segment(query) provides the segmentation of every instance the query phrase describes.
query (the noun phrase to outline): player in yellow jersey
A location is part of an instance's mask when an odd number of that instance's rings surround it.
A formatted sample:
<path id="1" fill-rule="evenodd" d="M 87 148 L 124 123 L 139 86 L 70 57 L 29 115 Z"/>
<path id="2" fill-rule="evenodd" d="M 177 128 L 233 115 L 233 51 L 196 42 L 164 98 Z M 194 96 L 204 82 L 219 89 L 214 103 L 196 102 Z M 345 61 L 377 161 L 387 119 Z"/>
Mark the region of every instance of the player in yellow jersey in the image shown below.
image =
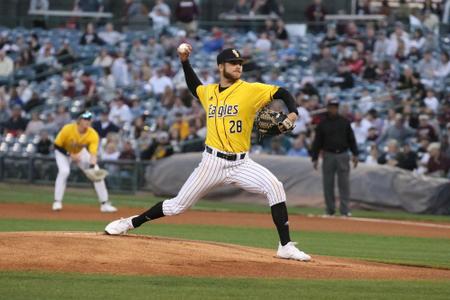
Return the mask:
<path id="1" fill-rule="evenodd" d="M 290 239 L 287 209 L 285 203 L 286 197 L 282 183 L 267 169 L 253 161 L 249 156 L 250 138 L 256 113 L 273 99 L 282 99 L 289 110 L 288 118 L 282 122 L 292 127 L 297 118 L 297 111 L 294 99 L 288 91 L 277 86 L 258 83 L 251 83 L 241 80 L 243 60 L 238 50 L 229 48 L 222 51 L 217 57 L 217 63 L 220 75 L 220 80 L 219 84 L 202 85 L 189 62 L 189 56 L 193 48 L 189 45 L 184 52 L 180 46 L 178 52 L 183 68 L 187 84 L 191 92 L 201 103 L 206 112 L 207 120 L 207 126 L 206 147 L 199 165 L 190 176 L 175 198 L 162 201 L 140 215 L 114 221 L 107 225 L 105 229 L 106 234 L 119 235 L 139 226 L 148 221 L 162 217 L 180 214 L 186 210 L 211 189 L 222 184 L 234 184 L 248 191 L 265 195 L 271 208 L 272 217 L 277 229 L 280 240 L 278 247 L 277 257 L 302 261 L 309 261 L 311 257 L 298 249 Z"/>
<path id="2" fill-rule="evenodd" d="M 93 116 L 91 112 L 88 111 L 81 113 L 76 122 L 65 125 L 58 134 L 54 142 L 55 150 L 55 157 L 58 169 L 58 174 L 55 183 L 55 189 L 54 200 L 52 208 L 55 212 L 62 209 L 62 202 L 66 186 L 67 179 L 70 173 L 70 163 L 73 162 L 77 164 L 79 168 L 84 169 L 91 167 L 97 166 L 97 152 L 99 145 L 99 137 L 97 133 L 91 126 Z M 117 210 L 108 200 L 108 194 L 104 180 L 94 182 L 94 187 L 99 199 L 101 212 L 116 212 Z"/>

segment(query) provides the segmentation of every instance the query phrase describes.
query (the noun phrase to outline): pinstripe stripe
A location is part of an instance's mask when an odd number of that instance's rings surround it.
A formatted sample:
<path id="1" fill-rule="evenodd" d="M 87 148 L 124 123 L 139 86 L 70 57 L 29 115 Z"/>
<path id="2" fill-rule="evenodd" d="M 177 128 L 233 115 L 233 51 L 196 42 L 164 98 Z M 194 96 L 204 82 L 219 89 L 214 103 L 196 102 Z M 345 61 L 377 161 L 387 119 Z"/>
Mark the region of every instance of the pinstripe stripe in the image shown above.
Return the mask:
<path id="1" fill-rule="evenodd" d="M 219 97 L 216 93 L 216 89 L 213 90 L 214 94 L 216 97 L 216 110 L 214 118 L 215 126 L 217 134 L 217 136 L 221 144 L 223 149 L 225 149 L 225 147 L 220 135 L 217 124 L 218 124 L 217 115 L 217 111 L 219 104 Z"/>

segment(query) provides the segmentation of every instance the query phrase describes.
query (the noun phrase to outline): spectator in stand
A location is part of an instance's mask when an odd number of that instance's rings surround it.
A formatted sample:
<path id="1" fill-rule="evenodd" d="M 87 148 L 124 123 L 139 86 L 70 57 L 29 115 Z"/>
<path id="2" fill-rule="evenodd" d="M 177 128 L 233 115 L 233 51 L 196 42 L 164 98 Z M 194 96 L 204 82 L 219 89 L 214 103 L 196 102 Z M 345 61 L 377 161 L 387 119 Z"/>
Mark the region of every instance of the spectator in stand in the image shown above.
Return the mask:
<path id="1" fill-rule="evenodd" d="M 106 48 L 102 48 L 100 51 L 100 52 L 95 59 L 93 63 L 94 66 L 99 66 L 104 68 L 107 67 L 111 67 L 113 62 L 113 58 L 109 55 L 108 51 Z"/>
<path id="2" fill-rule="evenodd" d="M 366 141 L 369 142 L 371 142 L 375 144 L 379 137 L 378 132 L 376 127 L 371 126 L 368 130 Z"/>
<path id="3" fill-rule="evenodd" d="M 26 129 L 27 123 L 28 125 L 28 120 L 22 117 L 22 110 L 20 106 L 21 105 L 16 105 L 12 108 L 11 113 L 11 115 L 4 125 L 5 131 L 6 134 L 10 133 L 15 137 L 20 136 Z"/>
<path id="4" fill-rule="evenodd" d="M 323 47 L 321 50 L 321 58 L 316 62 L 315 67 L 315 72 L 317 73 L 321 73 L 329 75 L 333 75 L 337 73 L 338 65 L 336 61 L 333 57 L 329 47 Z"/>
<path id="5" fill-rule="evenodd" d="M 73 11 L 91 12 L 103 12 L 104 9 L 103 0 L 75 0 Z"/>
<path id="6" fill-rule="evenodd" d="M 358 145 L 361 145 L 365 143 L 367 139 L 369 129 L 371 126 L 370 122 L 365 119 L 360 112 L 355 112 L 354 116 L 354 120 L 351 124 L 355 137 L 356 141 Z"/>
<path id="7" fill-rule="evenodd" d="M 53 142 L 50 140 L 48 132 L 44 130 L 43 129 L 40 133 L 40 136 L 39 141 L 36 145 L 36 151 L 38 154 L 45 155 L 49 155 L 50 153 L 53 149 Z"/>
<path id="8" fill-rule="evenodd" d="M 424 85 L 420 82 L 420 79 L 419 74 L 414 73 L 412 69 L 408 66 L 405 66 L 403 72 L 400 76 L 398 80 L 397 89 L 399 90 L 403 90 L 407 89 L 411 91 L 411 94 L 415 96 L 420 99 L 423 99 L 425 96 L 425 89 Z"/>
<path id="9" fill-rule="evenodd" d="M 144 160 L 156 160 L 164 158 L 169 156 L 173 154 L 174 150 L 171 144 L 170 143 L 169 134 L 166 132 L 159 132 L 155 141 L 148 146 L 141 154 L 141 159 Z"/>
<path id="10" fill-rule="evenodd" d="M 403 41 L 404 40 L 398 40 L 398 45 L 397 50 L 394 56 L 397 61 L 401 63 L 405 62 L 408 58 L 409 53 L 405 44 Z"/>
<path id="11" fill-rule="evenodd" d="M 10 75 L 11 75 L 14 70 L 14 65 L 13 61 L 10 57 L 6 55 L 5 51 L 1 50 L 0 51 L 0 77 L 6 77 Z"/>
<path id="12" fill-rule="evenodd" d="M 381 4 L 381 8 L 379 10 L 379 14 L 385 15 L 387 18 L 391 17 L 391 9 L 388 0 L 382 0 Z"/>
<path id="13" fill-rule="evenodd" d="M 275 27 L 276 39 L 283 41 L 288 41 L 288 33 L 286 29 L 284 21 L 280 18 L 278 18 L 275 23 Z"/>
<path id="14" fill-rule="evenodd" d="M 380 157 L 378 159 L 378 164 L 382 165 L 386 164 L 393 167 L 397 167 L 399 163 L 400 159 L 400 154 L 397 140 L 392 139 L 387 142 L 386 151 L 382 153 Z"/>
<path id="15" fill-rule="evenodd" d="M 179 0 L 176 6 L 175 11 L 175 15 L 176 19 L 179 24 L 186 32 L 191 33 L 197 31 L 197 20 L 199 12 L 196 4 L 194 0 Z"/>
<path id="16" fill-rule="evenodd" d="M 130 141 L 127 140 L 123 142 L 122 150 L 120 153 L 119 160 L 136 160 L 136 154 L 134 149 Z"/>
<path id="17" fill-rule="evenodd" d="M 387 51 L 389 47 L 390 43 L 386 36 L 386 33 L 383 31 L 379 31 L 377 34 L 377 38 L 374 45 L 374 49 L 373 53 L 375 61 L 378 62 L 384 61 L 387 57 Z"/>
<path id="18" fill-rule="evenodd" d="M 427 171 L 426 172 L 427 176 L 440 177 L 448 177 L 450 168 L 450 162 L 449 158 L 444 155 L 441 150 L 441 143 L 431 143 L 428 147 L 429 159 L 426 166 Z"/>
<path id="19" fill-rule="evenodd" d="M 305 136 L 304 134 L 300 134 L 293 142 L 292 146 L 287 153 L 287 156 L 304 157 L 309 157 L 309 153 L 307 148 L 305 144 Z"/>
<path id="20" fill-rule="evenodd" d="M 137 2 L 133 0 L 125 0 L 125 6 L 123 11 L 124 15 L 122 19 L 125 24 L 129 24 L 130 22 L 131 21 L 140 15 L 142 10 L 141 3 Z"/>
<path id="21" fill-rule="evenodd" d="M 426 41 L 425 36 L 424 38 L 422 29 L 418 28 L 416 29 L 415 30 L 412 38 L 410 41 L 410 47 L 414 47 L 418 50 L 422 50 Z"/>
<path id="22" fill-rule="evenodd" d="M 405 126 L 403 116 L 400 114 L 396 114 L 394 124 L 388 126 L 386 130 L 380 137 L 378 143 L 382 144 L 386 141 L 392 140 L 396 140 L 398 144 L 399 143 L 402 144 L 409 138 L 414 136 L 415 132 L 416 131 L 408 126 Z"/>
<path id="23" fill-rule="evenodd" d="M 174 89 L 173 88 L 173 84 L 171 79 L 162 72 L 165 71 L 161 68 L 159 68 L 149 81 L 150 86 L 153 93 L 157 99 L 161 99 L 161 98 L 164 93 L 166 88 Z"/>
<path id="24" fill-rule="evenodd" d="M 115 100 L 111 106 L 111 109 L 108 116 L 109 120 L 117 126 L 120 127 L 124 126 L 126 124 L 130 125 L 132 121 L 133 121 L 131 112 L 129 107 L 125 102 L 122 96 L 118 96 Z"/>
<path id="25" fill-rule="evenodd" d="M 80 79 L 83 87 L 81 93 L 81 95 L 85 97 L 85 105 L 88 107 L 94 106 L 97 104 L 98 100 L 96 88 L 96 83 L 91 77 L 90 73 L 86 72 L 83 72 Z"/>
<path id="26" fill-rule="evenodd" d="M 148 59 L 147 52 L 148 54 L 148 50 L 147 50 L 145 45 L 143 45 L 140 39 L 141 38 L 137 38 L 132 41 L 132 45 L 128 55 L 130 60 L 135 61 L 143 61 Z"/>
<path id="27" fill-rule="evenodd" d="M 251 12 L 249 13 L 253 14 L 272 15 L 280 16 L 284 13 L 284 8 L 281 3 L 276 0 L 254 0 L 252 5 Z"/>
<path id="28" fill-rule="evenodd" d="M 358 0 L 356 8 L 356 14 L 361 15 L 370 15 L 371 13 L 371 7 L 370 0 Z"/>
<path id="29" fill-rule="evenodd" d="M 76 93 L 76 83 L 74 78 L 70 69 L 67 69 L 63 71 L 63 80 L 61 84 L 62 88 L 62 94 L 64 97 L 68 97 L 72 99 L 75 97 Z"/>
<path id="30" fill-rule="evenodd" d="M 358 75 L 361 73 L 364 67 L 364 60 L 360 57 L 358 52 L 355 50 L 353 50 L 350 58 L 347 62 L 347 66 L 350 72 L 351 72 Z"/>
<path id="31" fill-rule="evenodd" d="M 325 20 L 325 16 L 327 13 L 326 7 L 322 4 L 322 0 L 314 0 L 312 5 L 308 6 L 305 12 L 306 18 L 309 23 L 309 28 L 310 28 L 312 32 L 319 32 L 324 31 L 325 28 L 323 24 L 322 24 Z"/>
<path id="32" fill-rule="evenodd" d="M 56 56 L 57 62 L 61 65 L 65 66 L 71 64 L 75 62 L 75 56 L 76 56 L 69 43 L 69 40 L 65 39 L 61 48 L 57 51 Z"/>
<path id="33" fill-rule="evenodd" d="M 266 32 L 261 32 L 263 33 L 260 33 L 259 37 L 256 41 L 254 45 L 255 51 L 258 52 L 270 52 L 272 45 L 272 44 Z"/>
<path id="34" fill-rule="evenodd" d="M 330 24 L 327 28 L 327 31 L 325 36 L 321 42 L 320 45 L 320 47 L 329 47 L 331 48 L 337 45 L 339 41 L 338 38 L 336 31 L 336 27 L 331 25 Z"/>
<path id="35" fill-rule="evenodd" d="M 28 136 L 33 136 L 37 135 L 41 132 L 44 127 L 44 124 L 42 120 L 40 119 L 39 114 L 37 111 L 35 111 L 31 113 L 31 120 L 29 121 L 25 130 L 25 134 Z"/>
<path id="36" fill-rule="evenodd" d="M 346 63 L 341 63 L 338 67 L 338 76 L 339 80 L 336 84 L 342 89 L 350 89 L 354 87 L 354 79 L 349 67 L 344 64 Z"/>
<path id="37" fill-rule="evenodd" d="M 98 36 L 101 39 L 107 44 L 113 46 L 117 45 L 125 39 L 124 35 L 119 32 L 115 30 L 113 24 L 109 21 L 105 26 L 104 31 L 99 32 Z"/>
<path id="38" fill-rule="evenodd" d="M 417 162 L 418 158 L 416 152 L 412 151 L 411 144 L 412 143 L 408 142 L 403 145 L 403 148 L 399 156 L 399 162 L 397 166 L 402 169 L 403 169 L 407 170 L 412 171 L 418 168 Z"/>
<path id="39" fill-rule="evenodd" d="M 170 132 L 176 131 L 180 142 L 184 140 L 188 137 L 190 133 L 189 124 L 186 119 L 185 119 L 181 113 L 177 113 L 175 116 L 175 120 L 170 128 Z"/>
<path id="40" fill-rule="evenodd" d="M 426 97 L 423 100 L 424 103 L 427 108 L 431 110 L 435 113 L 437 113 L 439 108 L 439 101 L 436 97 L 433 89 L 429 88 L 426 93 Z"/>
<path id="41" fill-rule="evenodd" d="M 250 14 L 251 8 L 251 4 L 250 6 L 249 0 L 237 0 L 232 9 L 231 12 L 237 14 L 246 15 Z"/>
<path id="42" fill-rule="evenodd" d="M 417 129 L 416 135 L 418 140 L 425 139 L 426 139 L 432 142 L 436 142 L 438 141 L 438 137 L 434 128 L 430 123 L 430 119 L 428 115 L 422 113 L 419 117 L 419 125 Z"/>
<path id="43" fill-rule="evenodd" d="M 428 79 L 432 79 L 438 67 L 438 63 L 433 57 L 433 52 L 431 51 L 426 51 L 423 56 L 422 60 L 420 60 L 416 67 L 417 67 L 417 70 L 420 70 L 421 76 L 423 78 Z"/>
<path id="44" fill-rule="evenodd" d="M 430 10 L 426 10 L 424 13 L 423 24 L 425 29 L 431 32 L 438 33 L 439 27 L 439 19 L 437 15 L 435 14 Z"/>
<path id="45" fill-rule="evenodd" d="M 396 22 L 395 24 L 395 28 L 394 32 L 390 35 L 389 44 L 387 51 L 387 54 L 392 57 L 393 55 L 394 57 L 397 52 L 397 50 L 399 46 L 399 41 L 403 41 L 405 48 L 406 53 L 410 52 L 409 51 L 409 46 L 410 42 L 409 35 L 404 29 L 404 25 L 400 22 Z"/>
<path id="46" fill-rule="evenodd" d="M 378 156 L 379 158 L 378 150 L 377 146 L 374 143 L 370 145 L 369 153 L 365 160 L 365 163 L 369 165 L 377 165 L 378 163 Z"/>
<path id="47" fill-rule="evenodd" d="M 153 28 L 157 34 L 158 37 L 162 32 L 163 32 L 166 27 L 170 25 L 170 20 L 171 12 L 170 7 L 163 1 L 165 0 L 156 0 L 156 2 L 154 6 L 148 15 L 151 20 L 152 20 Z"/>
<path id="48" fill-rule="evenodd" d="M 22 108 L 23 108 L 24 104 L 22 100 L 19 95 L 16 87 L 11 87 L 10 90 L 9 104 L 11 108 L 12 107 L 18 105 Z"/>
<path id="49" fill-rule="evenodd" d="M 79 43 L 82 45 L 88 45 L 93 44 L 100 45 L 104 45 L 105 42 L 101 39 L 95 31 L 95 28 L 93 23 L 88 23 L 86 26 L 85 32 L 83 34 L 81 38 Z"/>
<path id="50" fill-rule="evenodd" d="M 9 119 L 10 117 L 10 110 L 7 102 L 3 96 L 4 95 L 0 95 L 0 134 L 3 133 L 4 125 Z"/>
<path id="51" fill-rule="evenodd" d="M 56 135 L 60 129 L 55 122 L 53 113 L 48 113 L 43 119 L 45 122 L 45 126 L 43 130 L 47 132 L 48 132 L 48 134 L 52 136 L 56 136 Z"/>
<path id="52" fill-rule="evenodd" d="M 225 41 L 222 31 L 217 26 L 213 26 L 211 30 L 211 36 L 207 38 L 204 42 L 203 49 L 205 52 L 210 53 L 216 52 L 222 49 L 224 45 Z"/>
<path id="53" fill-rule="evenodd" d="M 31 99 L 24 105 L 23 109 L 27 112 L 31 111 L 34 108 L 44 104 L 45 102 L 45 100 L 41 98 L 37 92 L 33 92 L 32 95 Z"/>
<path id="54" fill-rule="evenodd" d="M 129 70 L 127 63 L 125 59 L 125 55 L 123 51 L 119 51 L 117 54 L 117 58 L 114 61 L 111 68 L 112 74 L 114 77 L 117 87 L 126 87 L 130 85 L 131 80 Z"/>
<path id="55" fill-rule="evenodd" d="M 438 66 L 435 72 L 434 71 L 434 76 L 439 78 L 443 78 L 447 77 L 450 73 L 450 60 L 449 55 L 448 53 L 444 51 L 445 52 L 441 52 L 440 59 L 440 64 L 438 64 Z"/>
<path id="56" fill-rule="evenodd" d="M 414 46 L 411 46 L 410 49 L 410 51 L 407 58 L 413 65 L 417 65 L 418 62 L 422 59 L 422 55 L 418 49 Z"/>
<path id="57" fill-rule="evenodd" d="M 65 106 L 62 105 L 58 106 L 58 107 L 54 116 L 54 122 L 58 128 L 59 129 L 60 129 L 65 125 L 71 122 L 72 120 L 70 114 Z"/>

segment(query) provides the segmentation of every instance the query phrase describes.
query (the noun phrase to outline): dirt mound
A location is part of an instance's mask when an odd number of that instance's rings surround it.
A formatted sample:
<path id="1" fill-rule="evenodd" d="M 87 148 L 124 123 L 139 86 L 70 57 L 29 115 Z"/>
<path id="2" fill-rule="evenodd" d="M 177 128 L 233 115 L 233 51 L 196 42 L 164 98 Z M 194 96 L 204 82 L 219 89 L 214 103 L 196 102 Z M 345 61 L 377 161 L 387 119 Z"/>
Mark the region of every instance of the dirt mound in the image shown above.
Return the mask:
<path id="1" fill-rule="evenodd" d="M 313 255 L 314 261 L 307 263 L 278 259 L 274 257 L 274 250 L 262 249 L 226 244 L 133 235 L 116 237 L 104 235 L 103 233 L 63 232 L 12 232 L 8 233 L 0 233 L 0 270 L 39 270 L 69 272 L 150 275 L 200 276 L 231 277 L 301 278 L 319 279 L 450 279 L 450 270 L 410 267 L 334 258 Z"/>

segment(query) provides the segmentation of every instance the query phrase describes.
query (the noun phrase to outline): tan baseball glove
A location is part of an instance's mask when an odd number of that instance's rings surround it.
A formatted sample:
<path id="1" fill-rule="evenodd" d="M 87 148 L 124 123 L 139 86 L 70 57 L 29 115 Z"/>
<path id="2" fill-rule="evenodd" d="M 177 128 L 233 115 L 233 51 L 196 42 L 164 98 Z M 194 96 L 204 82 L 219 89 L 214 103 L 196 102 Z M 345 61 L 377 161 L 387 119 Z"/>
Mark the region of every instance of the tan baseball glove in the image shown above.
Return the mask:
<path id="1" fill-rule="evenodd" d="M 85 169 L 83 169 L 84 174 L 85 174 L 88 179 L 94 182 L 100 181 L 104 179 L 105 179 L 105 177 L 109 175 L 109 172 L 107 170 L 99 168 L 97 165 L 96 167 Z"/>
<path id="2" fill-rule="evenodd" d="M 295 126 L 291 120 L 287 116 L 287 115 L 282 112 L 278 112 L 265 107 L 260 110 L 257 116 L 255 121 L 257 129 L 262 136 L 267 135 L 275 135 L 284 134 L 289 132 L 293 130 Z"/>

